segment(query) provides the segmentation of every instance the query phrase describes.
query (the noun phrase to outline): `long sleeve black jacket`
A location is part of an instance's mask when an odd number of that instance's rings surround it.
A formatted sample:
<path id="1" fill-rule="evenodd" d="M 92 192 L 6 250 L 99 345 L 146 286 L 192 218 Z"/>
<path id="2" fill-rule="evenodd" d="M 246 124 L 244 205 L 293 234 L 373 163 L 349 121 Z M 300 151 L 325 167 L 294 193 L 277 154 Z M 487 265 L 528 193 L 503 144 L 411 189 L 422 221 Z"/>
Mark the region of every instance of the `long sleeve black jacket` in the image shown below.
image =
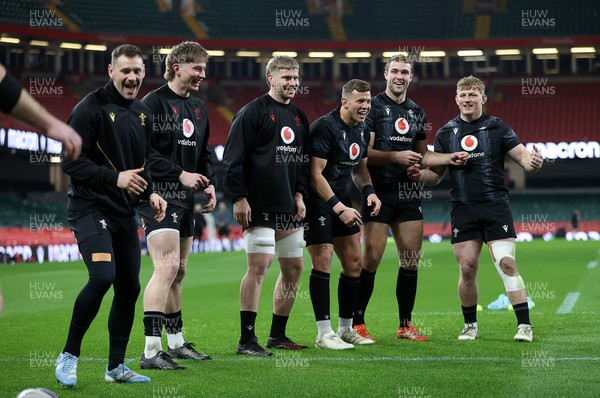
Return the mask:
<path id="1" fill-rule="evenodd" d="M 111 82 L 89 94 L 75 106 L 68 122 L 82 137 L 82 152 L 77 160 L 65 159 L 62 165 L 63 171 L 71 177 L 71 183 L 68 191 L 69 201 L 68 208 L 70 217 L 75 217 L 93 210 L 97 210 L 104 214 L 120 217 L 130 217 L 135 215 L 134 209 L 142 198 L 147 200 L 152 192 L 152 183 L 147 161 L 150 149 L 151 113 L 139 100 L 128 101 L 121 96 Z M 148 188 L 138 198 L 117 186 L 118 174 L 123 171 L 137 168 L 145 168 L 141 175 L 148 184 Z"/>

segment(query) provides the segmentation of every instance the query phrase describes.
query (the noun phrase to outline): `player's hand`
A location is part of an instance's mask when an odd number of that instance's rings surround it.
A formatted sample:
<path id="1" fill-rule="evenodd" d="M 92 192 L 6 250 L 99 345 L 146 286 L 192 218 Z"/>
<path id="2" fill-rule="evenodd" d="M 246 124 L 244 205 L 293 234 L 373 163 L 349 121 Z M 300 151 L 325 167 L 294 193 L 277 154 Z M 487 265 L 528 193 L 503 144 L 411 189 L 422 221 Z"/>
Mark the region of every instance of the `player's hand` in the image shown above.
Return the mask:
<path id="1" fill-rule="evenodd" d="M 78 158 L 81 152 L 82 142 L 81 136 L 70 126 L 57 119 L 56 122 L 52 123 L 46 132 L 46 136 L 52 139 L 62 142 L 65 156 L 66 157 L 74 160 Z"/>
<path id="2" fill-rule="evenodd" d="M 179 176 L 179 180 L 183 186 L 196 190 L 207 187 L 209 184 L 209 179 L 201 174 L 195 173 L 190 173 L 184 170 Z"/>
<path id="3" fill-rule="evenodd" d="M 423 156 L 419 153 L 409 150 L 404 151 L 400 151 L 396 152 L 394 157 L 395 162 L 406 167 L 412 166 L 422 160 Z"/>
<path id="4" fill-rule="evenodd" d="M 421 179 L 421 170 L 419 166 L 418 165 L 414 165 L 409 167 L 405 170 L 410 181 L 415 182 L 419 182 Z"/>
<path id="5" fill-rule="evenodd" d="M 533 147 L 534 151 L 532 153 L 530 161 L 530 166 L 532 170 L 532 172 L 536 172 L 540 170 L 542 168 L 543 164 L 544 157 L 543 156 L 535 144 Z"/>
<path id="6" fill-rule="evenodd" d="M 212 184 L 208 186 L 208 187 L 204 189 L 204 193 L 207 199 L 208 199 L 208 203 L 207 204 L 203 206 L 202 213 L 211 213 L 215 208 L 217 200 L 216 199 L 216 195 L 214 186 Z"/>
<path id="7" fill-rule="evenodd" d="M 457 166 L 462 166 L 466 164 L 470 155 L 468 153 L 464 151 L 459 151 L 461 152 L 455 152 L 450 154 L 450 165 Z"/>
<path id="8" fill-rule="evenodd" d="M 296 216 L 298 220 L 302 220 L 305 218 L 306 212 L 306 207 L 301 194 L 296 192 L 295 197 L 295 216 Z"/>
<path id="9" fill-rule="evenodd" d="M 370 214 L 373 218 L 374 217 L 378 215 L 381 208 L 382 203 L 381 202 L 378 198 L 376 194 L 372 193 L 367 198 L 367 206 L 371 208 L 372 210 Z"/>
<path id="10" fill-rule="evenodd" d="M 154 218 L 156 222 L 160 222 L 164 219 L 167 207 L 167 203 L 162 197 L 155 193 L 152 193 L 149 198 L 149 203 L 152 209 L 154 209 L 156 213 Z"/>
<path id="11" fill-rule="evenodd" d="M 234 220 L 238 223 L 243 227 L 248 227 L 251 220 L 251 208 L 248 202 L 246 197 L 242 197 L 242 198 L 235 202 L 233 206 L 233 210 Z"/>
<path id="12" fill-rule="evenodd" d="M 132 169 L 123 171 L 119 173 L 117 183 L 118 187 L 127 191 L 131 194 L 135 195 L 139 195 L 145 191 L 148 184 L 140 174 L 144 171 L 144 168 L 139 168 L 137 169 Z"/>
<path id="13" fill-rule="evenodd" d="M 360 213 L 356 209 L 349 207 L 344 207 L 343 209 L 336 213 L 340 219 L 346 226 L 350 228 L 356 225 L 362 225 L 362 219 Z"/>

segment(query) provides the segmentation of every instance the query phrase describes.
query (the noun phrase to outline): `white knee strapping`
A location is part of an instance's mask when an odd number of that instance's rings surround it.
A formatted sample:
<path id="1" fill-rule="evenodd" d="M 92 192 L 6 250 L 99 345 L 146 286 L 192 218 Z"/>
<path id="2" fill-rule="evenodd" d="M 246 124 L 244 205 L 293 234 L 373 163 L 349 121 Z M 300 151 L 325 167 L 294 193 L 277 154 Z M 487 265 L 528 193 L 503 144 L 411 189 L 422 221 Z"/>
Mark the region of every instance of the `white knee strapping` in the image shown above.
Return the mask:
<path id="1" fill-rule="evenodd" d="M 244 239 L 247 253 L 256 253 L 275 254 L 275 230 L 270 228 L 260 227 L 256 227 L 251 230 L 245 234 Z"/>
<path id="2" fill-rule="evenodd" d="M 514 276 L 510 276 L 503 272 L 501 265 L 502 259 L 508 257 L 514 260 L 515 259 L 516 243 L 509 241 L 498 241 L 491 245 L 490 248 L 495 266 L 505 286 L 506 292 L 511 292 L 525 289 L 525 284 L 520 275 Z"/>
<path id="3" fill-rule="evenodd" d="M 295 232 L 276 242 L 276 254 L 278 258 L 296 258 L 303 257 L 303 249 L 305 245 L 304 236 L 304 229 L 300 229 Z"/>

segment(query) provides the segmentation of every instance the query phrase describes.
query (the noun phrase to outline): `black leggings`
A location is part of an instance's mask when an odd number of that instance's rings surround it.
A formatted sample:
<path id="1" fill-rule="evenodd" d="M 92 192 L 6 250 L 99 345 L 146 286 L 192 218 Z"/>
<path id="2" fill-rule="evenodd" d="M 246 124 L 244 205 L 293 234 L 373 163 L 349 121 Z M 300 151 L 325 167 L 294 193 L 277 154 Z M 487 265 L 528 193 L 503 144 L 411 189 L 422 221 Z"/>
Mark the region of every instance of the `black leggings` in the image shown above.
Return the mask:
<path id="1" fill-rule="evenodd" d="M 139 274 L 140 270 L 140 247 L 137 229 L 137 224 L 133 218 L 120 230 L 90 236 L 79 243 L 79 248 L 89 273 L 89 280 L 79 294 L 75 302 L 65 351 L 79 357 L 82 339 L 98 312 L 102 301 L 109 288 L 113 286 L 114 296 L 108 320 L 108 326 L 110 341 L 109 362 L 123 363 L 126 349 L 134 319 L 135 304 L 140 292 Z"/>

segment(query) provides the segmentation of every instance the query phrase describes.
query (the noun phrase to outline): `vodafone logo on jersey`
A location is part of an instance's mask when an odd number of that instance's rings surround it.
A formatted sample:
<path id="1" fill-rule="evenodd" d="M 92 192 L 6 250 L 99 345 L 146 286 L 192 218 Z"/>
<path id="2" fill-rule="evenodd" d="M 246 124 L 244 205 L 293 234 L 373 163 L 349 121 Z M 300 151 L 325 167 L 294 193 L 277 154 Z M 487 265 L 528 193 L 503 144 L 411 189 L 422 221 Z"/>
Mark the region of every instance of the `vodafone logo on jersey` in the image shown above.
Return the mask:
<path id="1" fill-rule="evenodd" d="M 354 143 L 350 145 L 349 150 L 349 156 L 351 160 L 355 160 L 358 156 L 360 153 L 360 148 L 358 144 L 356 143 Z"/>
<path id="2" fill-rule="evenodd" d="M 189 119 L 185 118 L 183 120 L 182 127 L 183 133 L 186 138 L 190 138 L 193 134 L 195 129 L 194 125 Z"/>
<path id="3" fill-rule="evenodd" d="M 478 145 L 478 141 L 476 137 L 472 135 L 467 135 L 461 139 L 461 147 L 466 151 L 473 151 Z"/>
<path id="4" fill-rule="evenodd" d="M 295 138 L 295 134 L 293 130 L 289 127 L 285 126 L 281 129 L 280 134 L 282 139 L 285 144 L 287 145 L 291 144 L 294 140 Z"/>
<path id="5" fill-rule="evenodd" d="M 408 121 L 404 118 L 399 118 L 395 121 L 394 126 L 397 132 L 401 134 L 406 134 L 410 129 L 410 125 Z"/>

